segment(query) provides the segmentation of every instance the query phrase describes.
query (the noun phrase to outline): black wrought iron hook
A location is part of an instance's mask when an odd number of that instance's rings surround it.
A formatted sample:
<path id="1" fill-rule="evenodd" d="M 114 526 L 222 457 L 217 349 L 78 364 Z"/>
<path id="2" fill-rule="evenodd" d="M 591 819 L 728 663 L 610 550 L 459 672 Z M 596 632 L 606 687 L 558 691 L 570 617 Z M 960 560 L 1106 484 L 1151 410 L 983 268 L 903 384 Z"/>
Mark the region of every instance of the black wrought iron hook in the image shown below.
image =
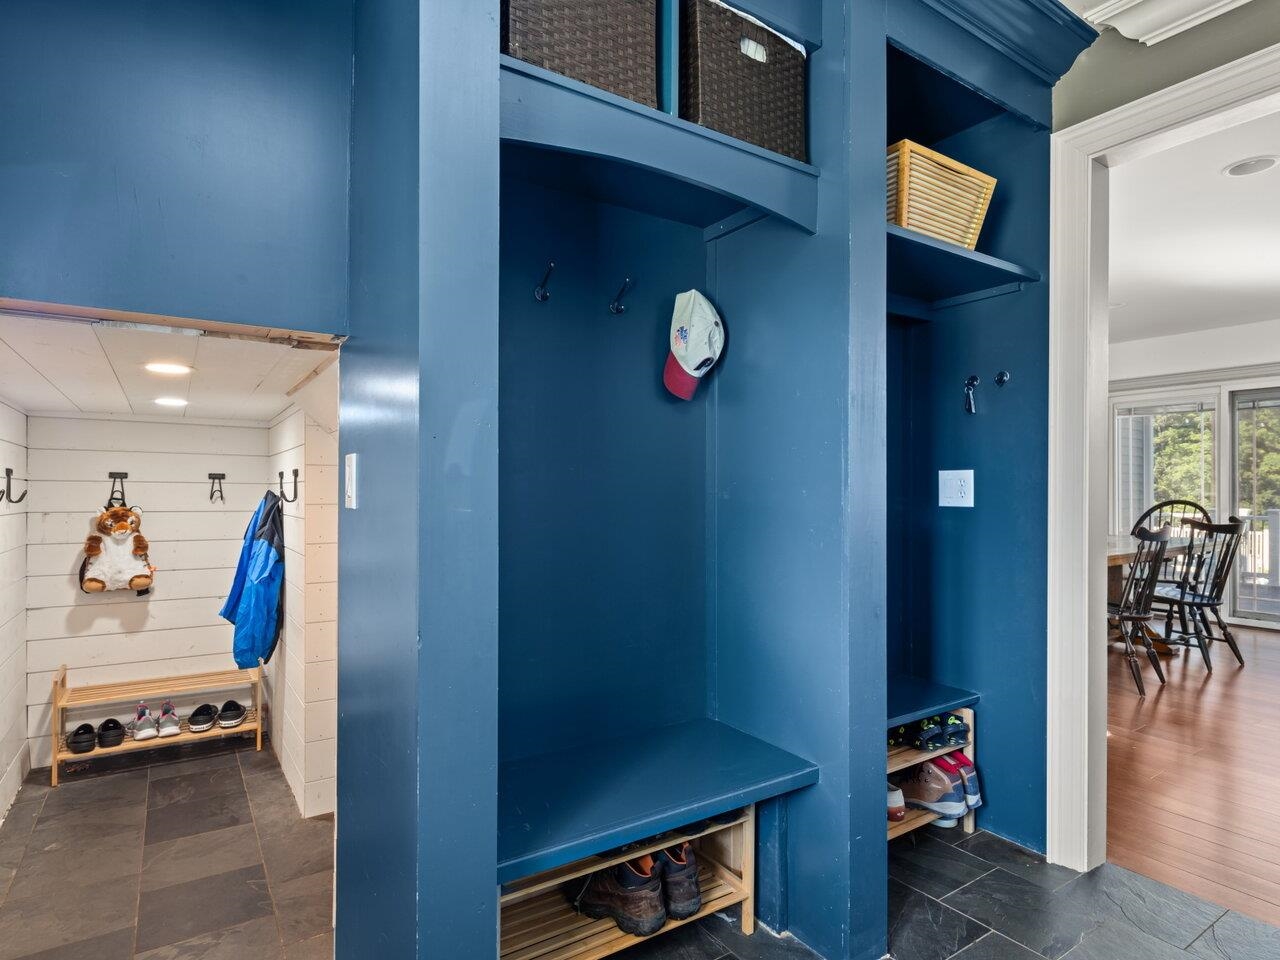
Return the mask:
<path id="1" fill-rule="evenodd" d="M 128 507 L 125 491 L 124 481 L 130 475 L 126 472 L 109 472 L 108 476 L 112 483 L 110 495 L 105 505 L 106 510 L 116 506 Z"/>
<path id="2" fill-rule="evenodd" d="M 292 499 L 284 493 L 284 471 L 279 472 L 279 491 L 281 499 L 287 503 L 294 503 L 298 498 L 298 484 L 299 470 L 295 467 L 292 471 L 293 485 L 293 494 Z"/>
<path id="3" fill-rule="evenodd" d="M 12 481 L 14 472 L 12 468 L 5 468 L 5 485 L 3 490 L 0 490 L 0 503 L 7 499 L 10 503 L 17 504 L 25 500 L 29 492 L 29 483 L 27 491 L 25 489 L 20 497 L 14 498 L 12 490 Z"/>
<path id="4" fill-rule="evenodd" d="M 211 473 L 207 475 L 211 482 L 210 487 L 209 499 L 211 503 L 218 502 L 226 503 L 222 483 L 226 478 L 226 473 Z"/>
<path id="5" fill-rule="evenodd" d="M 977 414 L 977 409 L 975 393 L 975 389 L 980 383 L 980 378 L 975 375 L 970 375 L 966 380 L 964 385 L 965 395 L 965 409 L 968 414 Z"/>
<path id="6" fill-rule="evenodd" d="M 548 288 L 549 281 L 556 267 L 555 261 L 549 261 L 545 272 L 541 280 L 535 289 L 534 294 L 534 299 L 538 302 L 545 302 L 551 298 L 551 294 Z"/>
<path id="7" fill-rule="evenodd" d="M 609 311 L 615 315 L 621 315 L 625 313 L 627 309 L 625 305 L 621 303 L 621 298 L 625 295 L 632 284 L 632 279 L 628 277 L 624 279 L 623 283 L 621 287 L 613 300 L 609 305 Z"/>
<path id="8" fill-rule="evenodd" d="M 1000 370 L 995 377 L 995 382 L 998 387 L 1002 387 L 1011 381 L 1011 373 L 1006 370 Z"/>

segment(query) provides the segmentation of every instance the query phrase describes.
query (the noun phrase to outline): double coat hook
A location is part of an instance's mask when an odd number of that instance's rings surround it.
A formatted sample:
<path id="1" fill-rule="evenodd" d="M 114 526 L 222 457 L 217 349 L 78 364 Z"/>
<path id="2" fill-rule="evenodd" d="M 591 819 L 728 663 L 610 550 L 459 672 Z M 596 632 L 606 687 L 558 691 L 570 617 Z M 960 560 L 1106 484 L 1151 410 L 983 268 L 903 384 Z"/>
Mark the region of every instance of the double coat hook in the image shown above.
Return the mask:
<path id="1" fill-rule="evenodd" d="M 609 305 L 608 310 L 615 315 L 621 315 L 625 313 L 627 308 L 621 301 L 623 296 L 625 295 L 632 284 L 632 279 L 628 277 L 624 279 L 621 287 L 613 300 Z"/>
<path id="2" fill-rule="evenodd" d="M 226 478 L 226 473 L 209 473 L 208 477 L 211 482 L 210 487 L 209 499 L 211 503 L 217 502 L 221 502 L 225 504 L 225 497 L 223 489 L 223 482 Z"/>
<path id="3" fill-rule="evenodd" d="M 29 492 L 29 484 L 27 490 L 24 490 L 21 496 L 15 498 L 12 489 L 12 481 L 14 472 L 12 468 L 6 468 L 4 489 L 0 491 L 0 503 L 7 499 L 10 503 L 17 504 L 25 500 Z"/>
<path id="4" fill-rule="evenodd" d="M 292 498 L 286 495 L 284 489 L 284 479 L 285 475 L 283 471 L 279 471 L 279 491 L 281 499 L 287 503 L 294 503 L 298 498 L 298 484 L 299 470 L 295 467 L 292 471 L 293 485 L 293 494 Z"/>
<path id="5" fill-rule="evenodd" d="M 535 289 L 533 296 L 537 302 L 546 302 L 551 298 L 551 294 L 548 288 L 548 284 L 556 265 L 554 261 L 549 261 L 545 272 L 540 282 Z"/>

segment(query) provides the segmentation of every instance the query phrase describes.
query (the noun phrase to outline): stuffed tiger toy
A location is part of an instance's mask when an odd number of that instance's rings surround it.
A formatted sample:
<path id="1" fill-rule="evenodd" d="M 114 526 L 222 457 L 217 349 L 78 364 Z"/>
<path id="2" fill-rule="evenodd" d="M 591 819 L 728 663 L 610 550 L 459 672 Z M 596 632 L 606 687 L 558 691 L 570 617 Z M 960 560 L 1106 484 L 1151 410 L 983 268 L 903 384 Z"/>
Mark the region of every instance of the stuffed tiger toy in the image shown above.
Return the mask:
<path id="1" fill-rule="evenodd" d="M 138 591 L 146 591 L 152 586 L 155 569 L 150 565 L 148 555 L 149 543 L 140 532 L 141 514 L 137 509 L 124 506 L 113 506 L 105 509 L 98 515 L 95 525 L 96 532 L 86 539 L 84 547 L 85 560 L 81 567 L 80 576 L 82 591 L 89 593 L 128 589 Z"/>

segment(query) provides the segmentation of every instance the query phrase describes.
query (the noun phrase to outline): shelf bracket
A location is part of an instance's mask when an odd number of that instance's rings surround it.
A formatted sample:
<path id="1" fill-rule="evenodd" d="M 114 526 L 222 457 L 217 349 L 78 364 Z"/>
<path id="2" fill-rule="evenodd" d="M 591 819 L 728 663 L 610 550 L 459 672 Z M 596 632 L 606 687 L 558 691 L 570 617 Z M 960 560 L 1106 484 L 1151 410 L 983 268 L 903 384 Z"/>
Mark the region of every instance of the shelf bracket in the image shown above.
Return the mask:
<path id="1" fill-rule="evenodd" d="M 929 305 L 931 310 L 942 310 L 957 306 L 1022 292 L 1028 286 L 1027 282 L 1019 281 L 955 296 L 931 302 Z"/>

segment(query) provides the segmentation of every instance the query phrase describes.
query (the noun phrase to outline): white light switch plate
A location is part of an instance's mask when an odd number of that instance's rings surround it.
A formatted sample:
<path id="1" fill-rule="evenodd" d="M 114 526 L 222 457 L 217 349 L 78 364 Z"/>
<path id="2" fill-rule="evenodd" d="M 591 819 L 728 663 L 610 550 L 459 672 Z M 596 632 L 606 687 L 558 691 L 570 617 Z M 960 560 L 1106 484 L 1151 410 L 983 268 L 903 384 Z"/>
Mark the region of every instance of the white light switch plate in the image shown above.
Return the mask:
<path id="1" fill-rule="evenodd" d="M 346 509 L 356 509 L 358 505 L 357 471 L 358 455 L 354 453 L 348 453 L 344 459 L 345 467 L 344 474 L 345 478 L 344 489 L 344 505 Z"/>
<path id="2" fill-rule="evenodd" d="M 939 506 L 944 507 L 951 507 L 972 508 L 974 504 L 974 470 L 954 470 L 952 471 L 939 471 L 939 490 L 938 494 Z"/>

